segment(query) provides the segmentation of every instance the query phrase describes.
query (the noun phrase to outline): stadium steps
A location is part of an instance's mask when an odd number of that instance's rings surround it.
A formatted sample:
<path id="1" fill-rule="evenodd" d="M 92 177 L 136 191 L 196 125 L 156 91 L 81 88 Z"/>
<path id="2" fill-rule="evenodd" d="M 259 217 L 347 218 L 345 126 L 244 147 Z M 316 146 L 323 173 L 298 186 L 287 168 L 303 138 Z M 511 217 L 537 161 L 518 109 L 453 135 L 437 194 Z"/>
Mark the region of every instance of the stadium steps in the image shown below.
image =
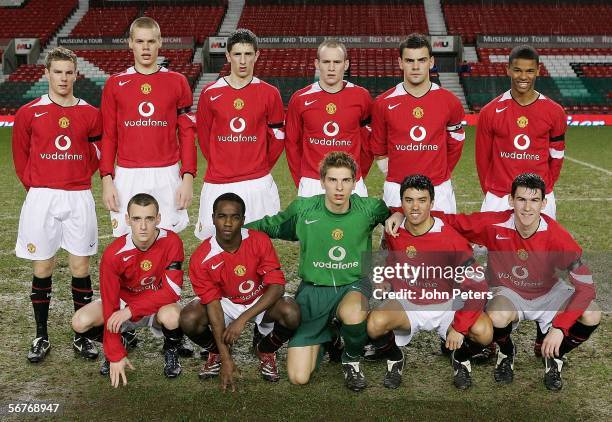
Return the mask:
<path id="1" fill-rule="evenodd" d="M 439 73 L 440 82 L 444 88 L 452 92 L 459 98 L 463 107 L 465 112 L 469 111 L 466 99 L 462 85 L 461 85 L 459 77 L 457 73 L 452 72 L 446 73 Z"/>
<path id="2" fill-rule="evenodd" d="M 464 46 L 463 49 L 463 60 L 465 60 L 470 63 L 475 63 L 479 61 L 476 49 L 474 46 Z"/>
<path id="3" fill-rule="evenodd" d="M 74 13 L 66 22 L 60 29 L 56 35 L 52 38 L 44 50 L 39 57 L 38 64 L 44 64 L 46 56 L 50 50 L 58 46 L 58 37 L 64 37 L 69 36 L 72 31 L 87 12 L 89 9 L 89 0 L 79 0 L 77 9 Z"/>
<path id="4" fill-rule="evenodd" d="M 200 94 L 204 86 L 209 83 L 218 79 L 219 75 L 218 73 L 202 73 L 200 78 L 197 83 L 194 92 L 193 105 L 192 109 L 193 111 L 197 110 Z"/>
<path id="5" fill-rule="evenodd" d="M 203 47 L 197 47 L 194 54 L 193 59 L 193 63 L 198 64 L 203 64 Z"/>
<path id="6" fill-rule="evenodd" d="M 440 4 L 440 0 L 424 0 L 424 5 L 426 18 L 428 26 L 429 34 L 434 35 L 447 35 L 447 30 L 442 9 Z"/>
<path id="7" fill-rule="evenodd" d="M 245 4 L 245 0 L 229 0 L 227 10 L 219 31 L 219 36 L 228 36 L 237 29 L 239 20 L 243 10 Z"/>

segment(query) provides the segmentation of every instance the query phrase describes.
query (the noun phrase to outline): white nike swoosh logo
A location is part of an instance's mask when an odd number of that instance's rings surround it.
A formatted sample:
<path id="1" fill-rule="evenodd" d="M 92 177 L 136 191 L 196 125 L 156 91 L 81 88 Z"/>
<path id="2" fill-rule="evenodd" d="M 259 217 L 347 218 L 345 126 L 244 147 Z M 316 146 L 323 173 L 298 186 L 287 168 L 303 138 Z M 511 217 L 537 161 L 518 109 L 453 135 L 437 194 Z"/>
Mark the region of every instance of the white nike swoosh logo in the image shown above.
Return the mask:
<path id="1" fill-rule="evenodd" d="M 123 261 L 125 262 L 132 258 L 132 257 L 136 255 L 131 255 L 133 256 L 123 257 Z"/>
<path id="2" fill-rule="evenodd" d="M 503 107 L 505 108 L 499 109 L 496 108 L 496 113 L 499 113 L 504 111 L 507 107 Z"/>
<path id="3" fill-rule="evenodd" d="M 317 101 L 316 98 L 315 100 L 309 101 L 305 101 L 304 104 L 306 106 L 308 106 L 312 104 Z"/>
<path id="4" fill-rule="evenodd" d="M 211 265 L 211 268 L 214 270 L 219 267 L 219 266 L 223 264 L 223 261 L 215 265 Z"/>
<path id="5" fill-rule="evenodd" d="M 211 96 L 210 99 L 211 101 L 215 101 L 217 99 L 224 94 L 220 94 L 216 96 Z"/>
<path id="6" fill-rule="evenodd" d="M 36 117 L 39 117 L 48 113 L 49 112 L 44 112 L 42 113 L 34 113 L 35 118 Z"/>
<path id="7" fill-rule="evenodd" d="M 395 108 L 401 104 L 400 103 L 393 105 L 394 106 L 390 105 L 388 107 L 388 109 L 391 110 Z"/>
<path id="8" fill-rule="evenodd" d="M 307 225 L 314 223 L 320 220 L 318 220 L 318 219 L 316 220 L 304 220 L 304 223 Z"/>
<path id="9" fill-rule="evenodd" d="M 498 240 L 508 240 L 511 238 L 507 237 L 504 237 L 498 234 L 496 236 L 497 241 Z"/>
<path id="10" fill-rule="evenodd" d="M 120 87 L 123 86 L 128 83 L 132 81 L 130 80 L 126 80 L 128 81 L 119 81 L 118 83 Z"/>
<path id="11" fill-rule="evenodd" d="M 85 297 L 82 299 L 87 300 L 91 300 L 93 297 L 93 295 Z"/>

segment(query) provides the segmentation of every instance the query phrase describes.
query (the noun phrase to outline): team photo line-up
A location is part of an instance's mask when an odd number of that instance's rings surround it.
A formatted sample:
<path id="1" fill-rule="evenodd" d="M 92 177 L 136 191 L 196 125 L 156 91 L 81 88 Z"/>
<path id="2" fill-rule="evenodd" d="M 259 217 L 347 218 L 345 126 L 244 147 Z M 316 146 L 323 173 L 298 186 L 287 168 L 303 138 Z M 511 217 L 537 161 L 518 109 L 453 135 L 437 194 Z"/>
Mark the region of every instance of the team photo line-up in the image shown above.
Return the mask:
<path id="1" fill-rule="evenodd" d="M 538 52 L 526 44 L 512 49 L 506 66 L 511 86 L 481 110 L 476 133 L 476 169 L 484 197 L 480 213 L 458 214 L 450 176 L 460 159 L 465 138 L 462 103 L 451 93 L 428 79 L 434 61 L 427 37 L 412 33 L 399 45 L 398 62 L 404 80 L 373 100 L 367 90 L 342 79 L 349 65 L 345 44 L 331 39 L 320 44 L 315 61 L 321 79 L 292 94 L 286 114 L 278 89 L 252 75 L 259 53 L 255 34 L 240 28 L 228 38 L 226 55 L 231 74 L 203 87 L 196 113 L 191 113 L 192 93 L 186 78 L 157 64 L 162 35 L 155 20 L 144 16 L 133 21 L 128 36 L 135 65 L 105 82 L 100 110 L 73 95 L 78 66 L 75 53 L 61 46 L 50 51 L 45 61 L 49 92 L 18 109 L 11 142 L 16 173 L 27 192 L 19 220 L 15 255 L 33 262 L 31 298 L 37 333 L 26 356 L 31 363 L 42 362 L 51 348 L 47 327 L 56 252 L 61 248 L 67 251 L 74 307 L 72 348 L 82 357 L 95 360 L 99 354 L 95 341 L 103 343 L 104 357 L 100 372 L 116 387 L 126 383 L 127 351 L 137 343 L 136 328 L 145 327 L 164 339 L 164 375 L 171 379 L 182 373 L 179 358 L 194 355 L 186 336 L 208 356 L 198 376 L 203 379 L 219 377 L 223 389 L 235 390 L 236 366 L 230 351 L 249 321 L 254 321 L 253 344 L 263 379 L 274 382 L 280 379 L 275 351 L 287 343 L 287 375 L 291 384 L 306 384 L 325 353 L 341 364 L 346 386 L 354 392 L 367 388 L 362 362 L 365 348 L 388 363 L 382 382 L 386 388 L 399 388 L 405 361 L 403 348 L 418 331 L 436 331 L 451 362 L 453 385 L 462 390 L 472 385 L 471 357 L 497 351 L 493 378 L 500 383 L 512 383 L 516 350 L 510 336 L 521 320 L 535 320 L 537 332 L 533 351 L 544 360 L 544 385 L 550 390 L 561 390 L 564 355 L 588 339 L 600 322 L 593 277 L 574 238 L 556 221 L 554 187 L 562 168 L 565 146 L 566 117 L 561 106 L 533 89 L 539 70 Z M 186 228 L 197 168 L 196 138 L 207 164 L 194 235 L 202 241 L 190 257 L 188 275 L 196 297 L 182 308 L 180 301 L 185 268 L 184 245 L 177 234 Z M 99 270 L 100 299 L 94 301 L 89 258 L 98 253 L 98 226 L 90 180 L 97 170 L 102 180 L 102 203 L 109 210 L 114 239 L 103 252 Z M 285 294 L 286 279 L 270 238 L 300 242 L 298 273 L 301 280 L 295 298 Z M 298 196 L 281 212 L 278 189 L 270 173 L 284 150 Z M 369 198 L 364 180 L 374 160 L 385 176 L 383 199 Z M 372 251 L 372 232 L 379 224 L 385 226 L 379 264 L 368 272 L 364 260 Z M 473 253 L 487 253 L 486 265 L 480 266 Z M 370 297 L 383 300 L 369 310 Z M 565 271 L 567 280 L 558 279 L 558 270 Z"/>

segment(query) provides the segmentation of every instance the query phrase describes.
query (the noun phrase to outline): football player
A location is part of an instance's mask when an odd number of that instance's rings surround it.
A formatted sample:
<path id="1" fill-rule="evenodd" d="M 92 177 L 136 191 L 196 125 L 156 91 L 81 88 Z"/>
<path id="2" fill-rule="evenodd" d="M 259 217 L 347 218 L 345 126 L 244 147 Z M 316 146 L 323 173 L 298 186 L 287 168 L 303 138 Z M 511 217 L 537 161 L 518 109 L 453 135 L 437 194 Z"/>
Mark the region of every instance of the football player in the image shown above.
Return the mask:
<path id="1" fill-rule="evenodd" d="M 17 242 L 15 248 L 16 256 L 33 261 L 33 273 L 31 298 L 36 324 L 36 336 L 27 355 L 29 361 L 35 363 L 43 360 L 51 348 L 47 328 L 47 322 L 52 290 L 52 275 L 55 265 L 55 256 L 60 247 L 68 252 L 68 264 L 72 279 L 72 295 L 75 311 L 90 302 L 93 295 L 89 270 L 90 256 L 97 254 L 98 243 L 97 220 L 94 201 L 91 192 L 91 177 L 98 168 L 99 151 L 97 145 L 102 132 L 102 125 L 99 110 L 74 96 L 73 89 L 77 74 L 77 57 L 73 52 L 62 47 L 51 49 L 46 58 L 45 75 L 49 83 L 49 93 L 21 107 L 16 114 L 12 142 L 14 163 L 17 175 L 27 192 L 20 216 Z M 73 349 L 85 358 L 94 359 L 99 355 L 93 342 L 77 334 L 73 341 Z"/>
<path id="2" fill-rule="evenodd" d="M 243 227 L 245 216 L 245 202 L 235 193 L 225 193 L 214 201 L 212 219 L 215 226 L 215 235 L 204 240 L 191 257 L 189 275 L 194 291 L 198 296 L 185 307 L 181 314 L 181 326 L 190 339 L 208 351 L 208 359 L 198 376 L 203 379 L 221 375 L 221 388 L 235 390 L 234 377 L 236 366 L 229 350 L 236 342 L 249 320 L 254 320 L 260 340 L 253 345 L 260 362 L 260 373 L 265 380 L 275 382 L 279 380 L 276 358 L 276 351 L 291 338 L 299 323 L 299 308 L 292 298 L 284 297 L 285 279 L 277 255 L 267 234 Z"/>
<path id="3" fill-rule="evenodd" d="M 306 384 L 317 366 L 321 345 L 331 341 L 333 336 L 332 325 L 335 319 L 341 323 L 340 332 L 345 344 L 341 359 L 347 387 L 356 392 L 366 388 L 367 384 L 360 362 L 367 339 L 366 322 L 371 286 L 368 280 L 362 277 L 363 254 L 370 252 L 372 230 L 386 219 L 390 211 L 381 199 L 365 198 L 352 193 L 356 183 L 357 165 L 354 159 L 345 152 L 331 152 L 324 157 L 319 170 L 320 182 L 326 194 L 305 198 L 297 198 L 281 213 L 251 223 L 246 226 L 266 232 L 270 237 L 288 240 L 300 240 L 300 252 L 299 275 L 302 280 L 295 298 L 301 310 L 301 323 L 289 344 L 287 366 L 289 380 L 294 384 Z"/>
<path id="4" fill-rule="evenodd" d="M 218 196 L 227 192 L 235 192 L 246 202 L 245 222 L 249 222 L 280 211 L 280 201 L 277 187 L 270 173 L 284 148 L 284 108 L 278 89 L 253 76 L 254 67 L 259 55 L 257 38 L 250 30 L 238 29 L 228 38 L 226 57 L 230 65 L 230 75 L 209 84 L 202 91 L 198 105 L 197 116 L 198 142 L 207 164 L 200 200 L 199 216 L 195 231 L 195 236 L 202 240 L 213 232 L 212 205 Z"/>
<path id="5" fill-rule="evenodd" d="M 411 34 L 400 44 L 398 62 L 403 74 L 403 81 L 396 86 L 376 98 L 372 114 L 372 133 L 370 143 L 372 153 L 377 157 L 379 166 L 387 176 L 384 185 L 384 200 L 390 207 L 397 207 L 401 204 L 399 192 L 401 182 L 408 174 L 421 174 L 430 178 L 434 184 L 436 201 L 433 209 L 451 213 L 456 213 L 456 203 L 451 181 L 451 174 L 460 158 L 465 136 L 462 121 L 464 117 L 463 107 L 457 97 L 449 91 L 430 81 L 428 72 L 434 65 L 431 44 L 425 36 L 420 34 Z"/>
<path id="6" fill-rule="evenodd" d="M 175 378 L 182 372 L 177 353 L 183 335 L 179 325 L 180 307 L 179 303 L 183 281 L 182 264 L 184 260 L 183 243 L 176 233 L 158 227 L 161 220 L 158 203 L 151 195 L 140 193 L 129 199 L 125 221 L 131 231 L 112 242 L 105 250 L 100 263 L 100 283 L 101 299 L 88 304 L 75 313 L 72 324 L 75 331 L 92 340 L 103 341 L 106 360 L 100 370 L 102 375 L 110 374 L 112 387 L 118 387 L 121 381 L 127 385 L 125 368 L 134 369 L 127 356 L 127 352 L 120 333 L 148 326 L 155 335 L 164 337 L 164 375 L 168 378 Z"/>

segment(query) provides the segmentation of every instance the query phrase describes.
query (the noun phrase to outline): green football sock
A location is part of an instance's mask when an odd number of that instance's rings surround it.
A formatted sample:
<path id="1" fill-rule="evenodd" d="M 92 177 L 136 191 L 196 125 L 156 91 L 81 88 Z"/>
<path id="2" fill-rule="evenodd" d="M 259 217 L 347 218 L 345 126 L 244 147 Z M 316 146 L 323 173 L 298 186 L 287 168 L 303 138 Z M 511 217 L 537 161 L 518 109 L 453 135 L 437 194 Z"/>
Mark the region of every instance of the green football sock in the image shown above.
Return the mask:
<path id="1" fill-rule="evenodd" d="M 363 350 L 368 338 L 366 329 L 367 325 L 366 320 L 360 323 L 351 325 L 342 324 L 340 332 L 342 337 L 343 337 L 345 344 L 344 350 L 342 356 L 342 362 L 350 362 L 359 361 L 363 354 Z"/>

